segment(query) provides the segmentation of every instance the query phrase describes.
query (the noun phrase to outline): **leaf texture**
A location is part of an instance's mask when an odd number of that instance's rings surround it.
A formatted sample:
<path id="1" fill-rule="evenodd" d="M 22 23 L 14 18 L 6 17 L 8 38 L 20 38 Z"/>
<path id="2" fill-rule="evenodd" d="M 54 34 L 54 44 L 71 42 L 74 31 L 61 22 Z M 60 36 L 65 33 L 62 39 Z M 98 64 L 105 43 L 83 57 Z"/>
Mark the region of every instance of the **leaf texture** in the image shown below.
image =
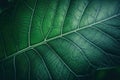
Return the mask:
<path id="1" fill-rule="evenodd" d="M 102 1 L 98 0 L 51 0 L 53 1 L 45 0 L 16 0 L 13 6 L 8 9 L 0 14 L 0 80 L 73 80 L 78 79 L 83 80 L 91 74 L 93 74 L 96 70 L 107 69 L 113 68 L 119 66 L 120 62 L 120 0 L 106 0 Z"/>

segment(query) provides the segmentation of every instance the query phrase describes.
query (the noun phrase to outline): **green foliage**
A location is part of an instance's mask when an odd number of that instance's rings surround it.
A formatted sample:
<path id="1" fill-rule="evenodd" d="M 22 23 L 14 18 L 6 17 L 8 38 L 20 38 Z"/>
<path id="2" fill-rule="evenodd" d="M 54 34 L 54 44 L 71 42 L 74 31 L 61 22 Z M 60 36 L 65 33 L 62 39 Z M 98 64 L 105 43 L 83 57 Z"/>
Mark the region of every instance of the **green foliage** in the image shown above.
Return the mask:
<path id="1" fill-rule="evenodd" d="M 9 0 L 12 4 L 5 11 L 1 11 L 0 18 L 0 80 L 79 80 L 105 80 L 109 78 L 105 77 L 110 71 L 113 76 L 114 72 L 119 77 L 120 69 L 111 72 L 112 69 L 116 67 L 120 66 L 120 0 L 50 0 L 14 0 Z M 113 80 L 111 77 L 109 80 Z"/>

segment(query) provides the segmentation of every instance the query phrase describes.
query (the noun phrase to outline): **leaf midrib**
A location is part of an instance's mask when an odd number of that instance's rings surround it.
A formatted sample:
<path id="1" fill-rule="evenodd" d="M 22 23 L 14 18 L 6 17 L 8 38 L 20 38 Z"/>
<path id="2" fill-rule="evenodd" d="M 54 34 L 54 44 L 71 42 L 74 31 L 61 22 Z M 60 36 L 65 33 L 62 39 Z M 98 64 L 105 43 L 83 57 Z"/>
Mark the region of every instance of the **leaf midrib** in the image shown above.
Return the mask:
<path id="1" fill-rule="evenodd" d="M 26 51 L 33 49 L 35 47 L 45 44 L 50 41 L 57 39 L 63 36 L 68 35 L 74 32 L 88 28 L 92 27 L 94 25 L 107 21 L 116 17 L 120 16 L 120 13 L 116 14 L 112 16 L 105 19 L 103 19 L 94 23 L 93 23 L 89 25 L 84 26 L 80 28 L 67 32 L 55 37 L 51 38 L 48 39 L 41 42 L 27 47 L 14 53 L 11 55 L 10 55 L 7 57 L 1 60 L 0 61 L 1 62 L 8 59 L 12 57 L 20 54 Z"/>

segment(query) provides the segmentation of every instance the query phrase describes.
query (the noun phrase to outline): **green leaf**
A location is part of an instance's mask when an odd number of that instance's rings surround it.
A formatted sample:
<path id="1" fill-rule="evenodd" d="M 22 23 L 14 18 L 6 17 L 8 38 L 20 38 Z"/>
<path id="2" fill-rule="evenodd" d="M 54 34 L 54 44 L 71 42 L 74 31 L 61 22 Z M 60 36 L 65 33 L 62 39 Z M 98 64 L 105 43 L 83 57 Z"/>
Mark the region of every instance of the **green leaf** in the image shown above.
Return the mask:
<path id="1" fill-rule="evenodd" d="M 98 0 L 50 0 L 52 1 L 46 0 L 15 0 L 13 5 L 7 10 L 0 14 L 0 80 L 73 80 L 77 79 L 84 80 L 90 80 L 90 75 L 94 75 L 93 73 L 97 70 L 108 69 L 113 68 L 119 66 L 120 62 L 120 0 L 106 0 L 102 1 Z"/>

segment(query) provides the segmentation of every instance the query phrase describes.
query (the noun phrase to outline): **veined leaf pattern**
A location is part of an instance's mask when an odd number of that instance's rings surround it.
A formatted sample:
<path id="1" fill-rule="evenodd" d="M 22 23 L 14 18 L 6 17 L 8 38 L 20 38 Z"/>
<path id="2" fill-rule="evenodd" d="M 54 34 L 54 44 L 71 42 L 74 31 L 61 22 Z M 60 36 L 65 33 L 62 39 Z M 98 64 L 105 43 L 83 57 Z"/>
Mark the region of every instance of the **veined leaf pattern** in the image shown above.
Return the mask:
<path id="1" fill-rule="evenodd" d="M 13 6 L 0 14 L 0 79 L 3 80 L 73 80 L 78 79 L 82 80 L 92 74 L 97 70 L 108 69 L 113 68 L 119 66 L 120 62 L 120 5 L 120 0 L 106 0 L 102 1 L 98 0 L 54 0 L 50 1 L 46 0 L 15 0 Z"/>

